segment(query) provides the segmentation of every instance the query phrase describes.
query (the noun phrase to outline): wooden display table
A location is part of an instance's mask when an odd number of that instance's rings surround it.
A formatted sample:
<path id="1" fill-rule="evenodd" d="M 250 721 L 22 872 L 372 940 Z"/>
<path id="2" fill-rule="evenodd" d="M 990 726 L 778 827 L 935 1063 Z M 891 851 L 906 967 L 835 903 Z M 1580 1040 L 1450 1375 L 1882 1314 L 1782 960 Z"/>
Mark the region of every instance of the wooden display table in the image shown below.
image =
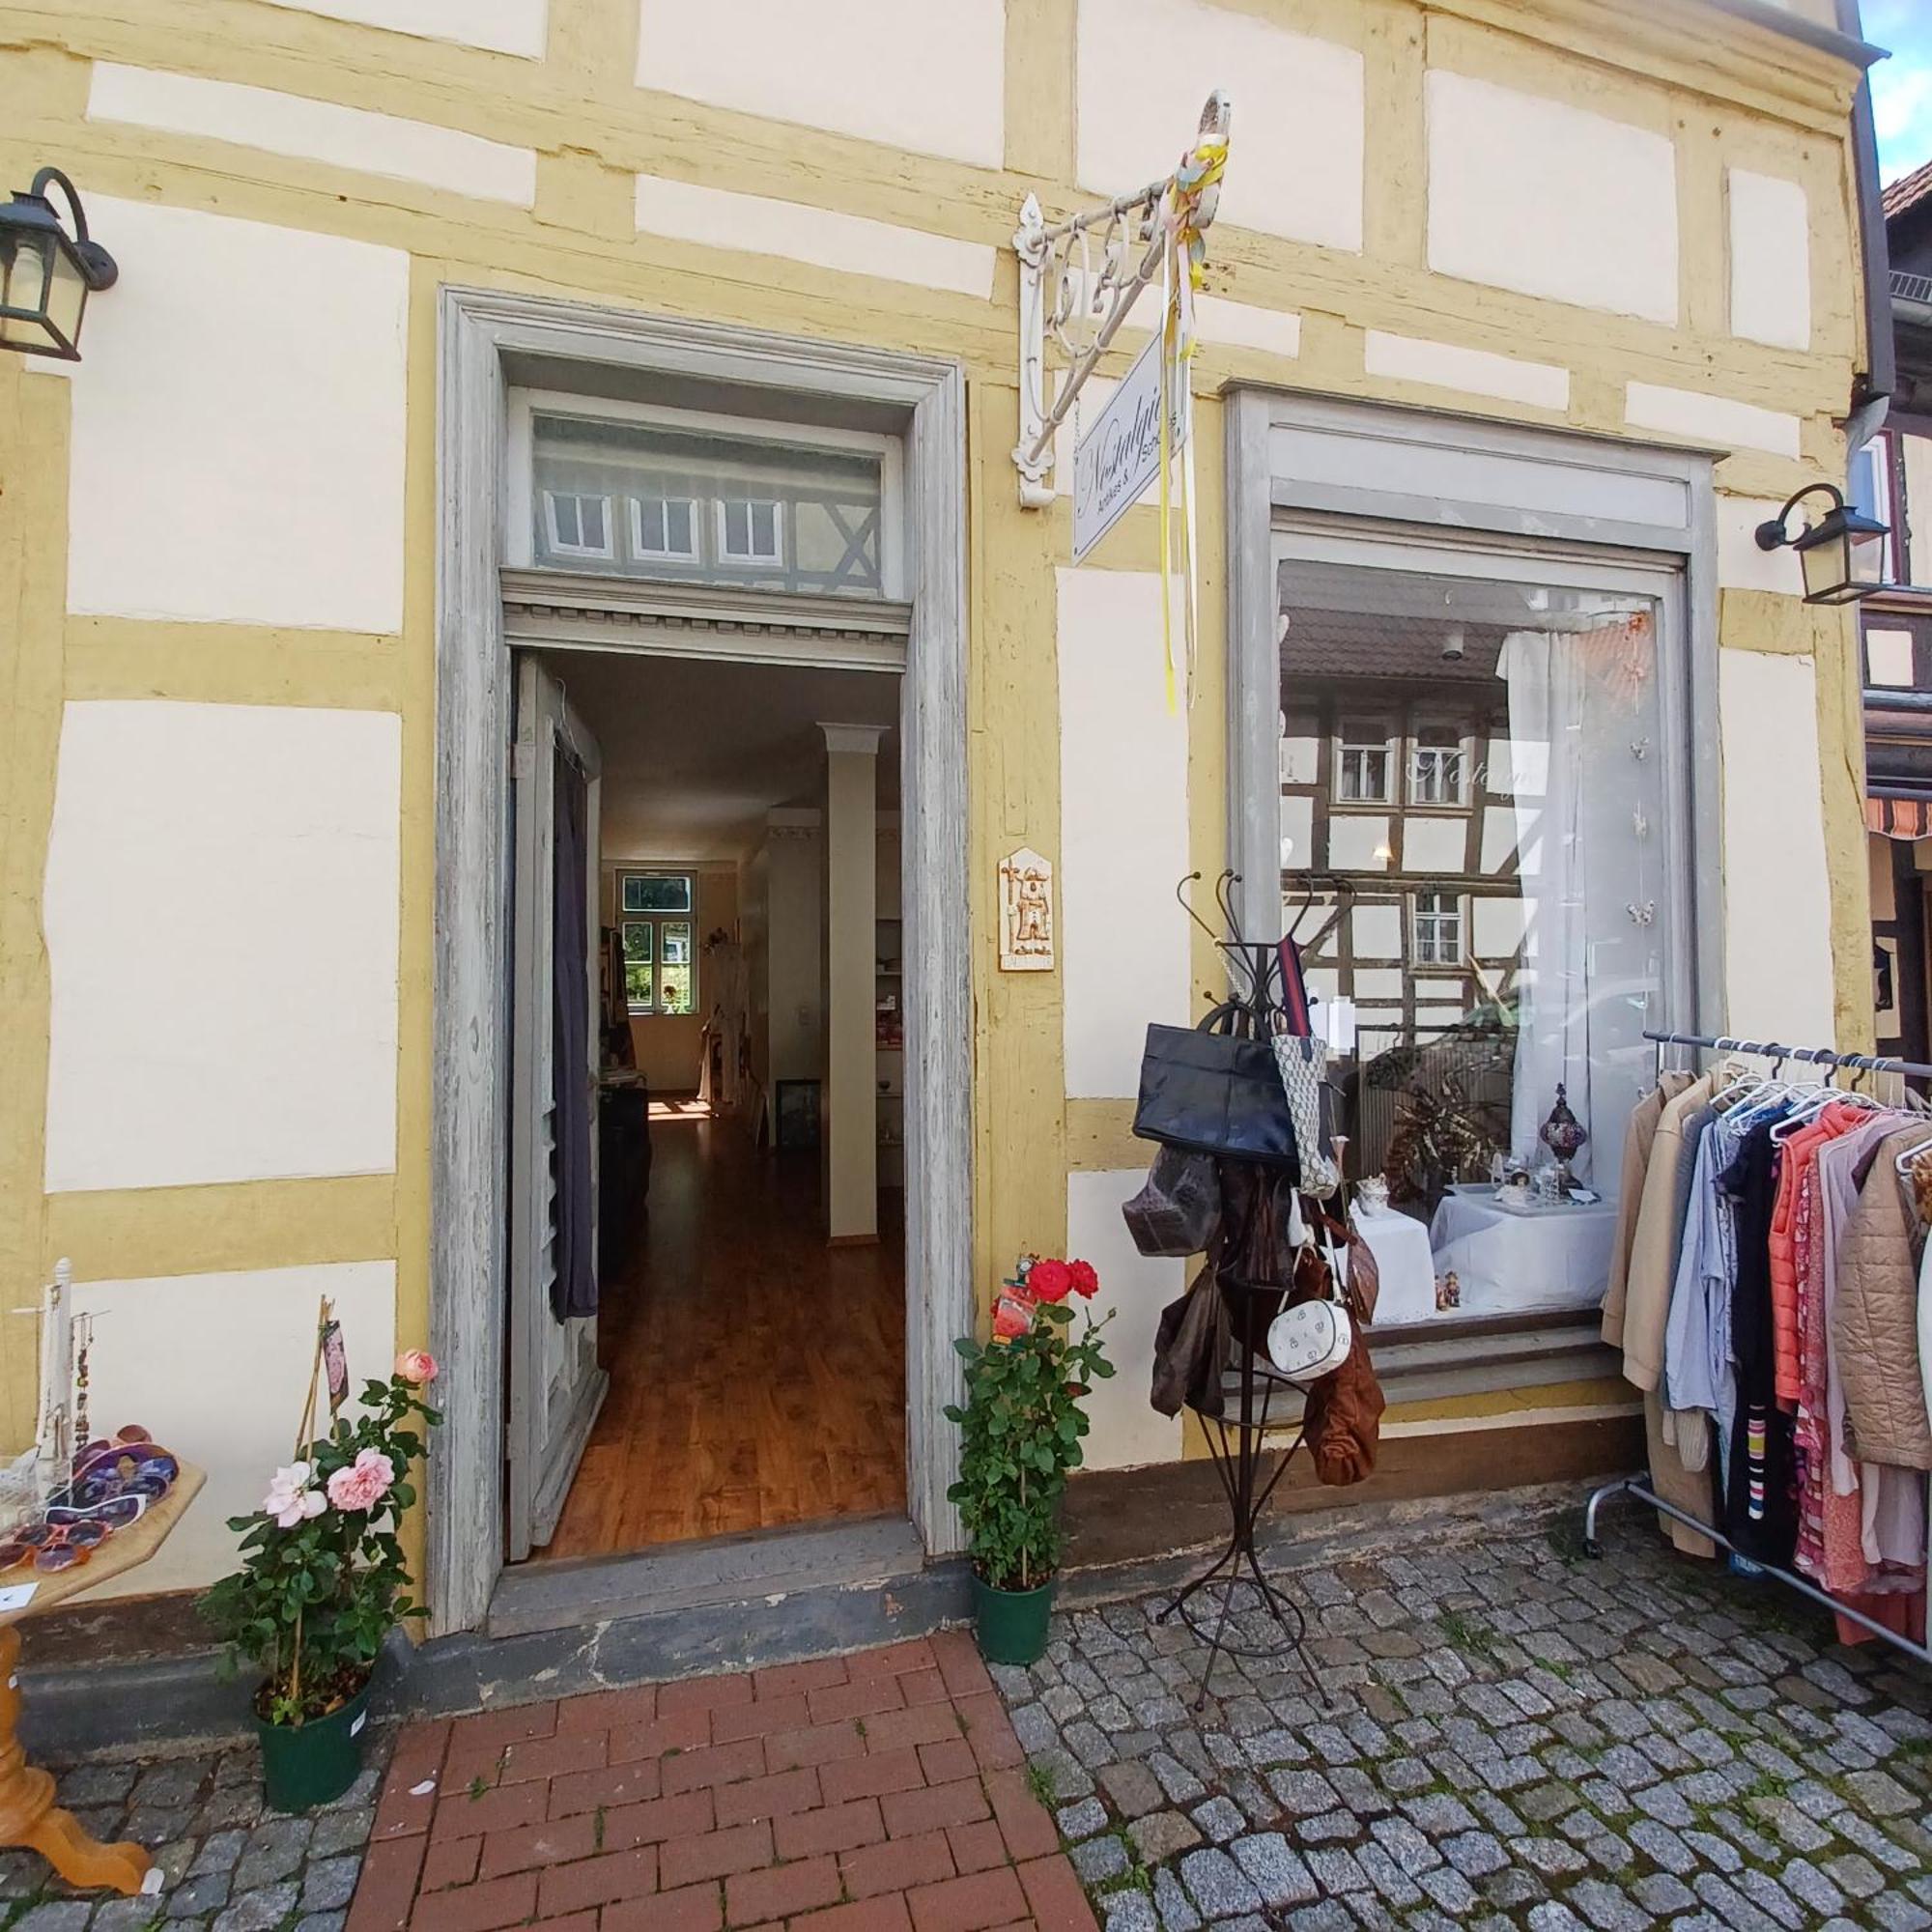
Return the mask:
<path id="1" fill-rule="evenodd" d="M 70 1812 L 55 1804 L 56 1785 L 51 1773 L 28 1765 L 14 1732 L 21 1700 L 17 1672 L 21 1644 L 17 1625 L 148 1561 L 163 1544 L 203 1485 L 205 1473 L 184 1463 L 168 1494 L 150 1507 L 135 1523 L 115 1532 L 94 1549 L 88 1562 L 47 1575 L 23 1564 L 0 1572 L 0 1590 L 33 1581 L 36 1586 L 31 1602 L 14 1610 L 0 1611 L 0 1846 L 37 1849 L 63 1878 L 79 1888 L 111 1887 L 127 1895 L 140 1892 L 153 1864 L 148 1850 L 130 1841 L 105 1846 L 88 1835 Z"/>

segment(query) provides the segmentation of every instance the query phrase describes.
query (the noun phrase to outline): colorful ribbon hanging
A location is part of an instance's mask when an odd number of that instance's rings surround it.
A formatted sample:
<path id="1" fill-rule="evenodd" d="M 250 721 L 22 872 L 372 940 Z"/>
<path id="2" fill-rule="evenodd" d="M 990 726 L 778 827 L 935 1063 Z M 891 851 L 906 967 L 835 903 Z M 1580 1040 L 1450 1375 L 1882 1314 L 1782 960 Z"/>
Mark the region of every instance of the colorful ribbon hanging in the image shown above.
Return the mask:
<path id="1" fill-rule="evenodd" d="M 1198 631 L 1197 538 L 1191 426 L 1191 362 L 1197 343 L 1194 299 L 1204 278 L 1207 241 L 1198 220 L 1204 196 L 1221 183 L 1229 149 L 1225 139 L 1203 139 L 1182 158 L 1162 199 L 1159 216 L 1165 235 L 1162 264 L 1160 386 L 1160 523 L 1162 541 L 1160 566 L 1165 694 L 1170 716 L 1178 710 L 1172 630 L 1170 569 L 1173 530 L 1170 473 L 1176 403 L 1181 414 L 1181 563 L 1186 592 L 1184 647 L 1190 690 Z"/>

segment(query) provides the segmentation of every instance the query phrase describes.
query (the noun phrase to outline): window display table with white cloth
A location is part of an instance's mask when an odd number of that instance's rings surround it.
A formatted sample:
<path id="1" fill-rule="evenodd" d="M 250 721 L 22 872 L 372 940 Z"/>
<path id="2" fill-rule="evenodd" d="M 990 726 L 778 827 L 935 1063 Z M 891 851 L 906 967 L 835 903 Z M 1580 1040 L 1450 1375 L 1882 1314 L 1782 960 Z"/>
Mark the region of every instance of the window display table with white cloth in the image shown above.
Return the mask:
<path id="1" fill-rule="evenodd" d="M 1587 1305 L 1601 1300 L 1607 1287 L 1617 1209 L 1612 1202 L 1503 1205 L 1492 1184 L 1463 1184 L 1450 1187 L 1438 1206 L 1429 1231 L 1436 1275 L 1458 1275 L 1461 1313 L 1510 1313 L 1540 1307 Z"/>
<path id="2" fill-rule="evenodd" d="M 1358 1201 L 1351 1210 L 1351 1221 L 1376 1261 L 1379 1286 L 1374 1325 L 1380 1328 L 1429 1320 L 1436 1314 L 1435 1272 L 1430 1231 L 1421 1221 L 1391 1208 L 1367 1208 Z"/>

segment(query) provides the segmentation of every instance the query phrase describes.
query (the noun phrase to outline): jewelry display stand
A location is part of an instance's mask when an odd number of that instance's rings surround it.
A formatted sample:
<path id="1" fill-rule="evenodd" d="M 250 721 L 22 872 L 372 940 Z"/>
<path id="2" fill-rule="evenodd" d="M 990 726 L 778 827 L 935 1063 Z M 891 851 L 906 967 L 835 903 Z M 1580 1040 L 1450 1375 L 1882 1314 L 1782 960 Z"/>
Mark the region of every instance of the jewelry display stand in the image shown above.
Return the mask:
<path id="1" fill-rule="evenodd" d="M 0 1611 L 0 1846 L 37 1849 L 63 1878 L 78 1888 L 110 1887 L 128 1896 L 142 1891 L 154 1865 L 147 1849 L 130 1841 L 106 1846 L 88 1835 L 70 1812 L 56 1805 L 56 1781 L 50 1773 L 29 1765 L 14 1733 L 21 1701 L 18 1679 L 21 1640 L 17 1625 L 148 1561 L 161 1547 L 203 1485 L 204 1472 L 184 1463 L 169 1491 L 129 1526 L 116 1531 L 93 1549 L 88 1563 L 46 1574 L 22 1564 L 0 1573 L 0 1589 L 33 1584 L 32 1600 L 16 1608 Z"/>
<path id="2" fill-rule="evenodd" d="M 1230 1506 L 1231 1531 L 1228 1546 L 1208 1569 L 1183 1587 L 1156 1616 L 1160 1623 L 1179 1616 L 1209 1648 L 1194 1710 L 1205 1706 L 1217 1658 L 1257 1659 L 1278 1655 L 1284 1644 L 1293 1650 L 1313 1683 L 1320 1684 L 1301 1650 L 1307 1626 L 1300 1608 L 1264 1571 L 1254 1544 L 1258 1520 L 1303 1440 L 1298 1433 L 1287 1450 L 1269 1451 L 1264 1438 L 1270 1426 L 1285 1426 L 1269 1410 L 1276 1391 L 1294 1389 L 1257 1350 L 1236 1338 L 1237 1367 L 1222 1377 L 1223 1413 L 1217 1417 L 1195 1410 Z M 1218 1292 L 1243 1297 L 1283 1296 L 1282 1285 L 1236 1281 L 1224 1277 Z M 1280 1633 L 1265 1639 L 1246 1634 L 1239 1621 L 1264 1620 Z M 1271 1473 L 1264 1468 L 1270 1453 L 1279 1457 Z M 1238 1323 L 1241 1334 L 1253 1333 L 1252 1322 Z M 1230 1398 L 1236 1413 L 1227 1414 Z"/>

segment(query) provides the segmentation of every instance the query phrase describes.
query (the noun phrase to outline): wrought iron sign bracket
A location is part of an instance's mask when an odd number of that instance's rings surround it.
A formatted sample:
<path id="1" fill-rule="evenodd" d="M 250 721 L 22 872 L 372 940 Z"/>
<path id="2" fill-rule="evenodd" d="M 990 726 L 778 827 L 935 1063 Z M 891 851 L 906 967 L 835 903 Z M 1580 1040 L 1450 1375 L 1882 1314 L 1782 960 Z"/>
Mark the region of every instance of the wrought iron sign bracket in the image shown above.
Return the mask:
<path id="1" fill-rule="evenodd" d="M 1173 174 L 1101 207 L 1048 228 L 1037 197 L 1026 196 L 1012 242 L 1020 266 L 1018 323 L 1019 440 L 1013 452 L 1022 507 L 1044 508 L 1053 502 L 1054 434 L 1072 409 L 1079 391 L 1125 321 L 1142 290 L 1159 274 L 1168 239 L 1166 223 L 1177 183 Z M 1226 143 L 1231 117 L 1230 97 L 1217 88 L 1204 106 L 1196 141 Z M 1049 408 L 1044 394 L 1047 340 L 1058 343 L 1068 362 Z M 1192 222 L 1198 231 L 1211 224 L 1220 189 L 1216 184 L 1203 191 Z"/>

